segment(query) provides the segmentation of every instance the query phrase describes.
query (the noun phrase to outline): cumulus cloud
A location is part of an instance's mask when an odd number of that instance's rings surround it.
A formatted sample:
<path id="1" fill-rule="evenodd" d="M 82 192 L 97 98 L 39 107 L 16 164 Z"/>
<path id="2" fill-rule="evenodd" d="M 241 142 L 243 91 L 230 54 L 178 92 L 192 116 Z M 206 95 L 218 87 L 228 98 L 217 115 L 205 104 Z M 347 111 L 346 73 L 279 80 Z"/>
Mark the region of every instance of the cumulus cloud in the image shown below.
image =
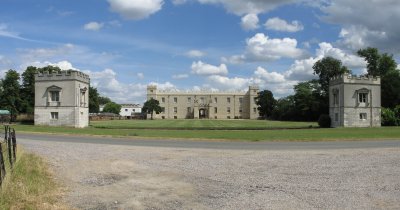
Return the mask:
<path id="1" fill-rule="evenodd" d="M 189 77 L 189 75 L 187 74 L 175 74 L 177 75 L 172 75 L 172 78 L 177 80 L 181 79 L 185 79 Z"/>
<path id="2" fill-rule="evenodd" d="M 198 62 L 193 62 L 191 67 L 192 71 L 193 74 L 202 75 L 224 75 L 228 74 L 228 70 L 226 65 L 224 64 L 219 65 L 221 66 L 216 66 L 205 63 L 204 63 L 201 61 L 196 61 Z"/>
<path id="3" fill-rule="evenodd" d="M 321 59 L 329 56 L 341 60 L 343 64 L 353 70 L 359 71 L 366 67 L 366 63 L 365 60 L 358 56 L 340 49 L 333 47 L 330 43 L 322 42 L 316 50 L 315 57 L 311 57 L 306 59 L 296 60 L 285 73 L 286 77 L 293 80 L 300 80 L 302 81 L 312 79 L 317 77 L 313 74 L 313 70 L 312 68 L 315 63 L 316 62 Z"/>
<path id="4" fill-rule="evenodd" d="M 245 89 L 246 85 L 247 87 L 251 79 L 247 78 L 235 77 L 231 78 L 226 76 L 216 75 L 212 75 L 207 78 L 208 82 L 212 84 L 212 88 L 213 87 L 224 90 L 240 90 Z"/>
<path id="5" fill-rule="evenodd" d="M 343 29 L 340 35 L 343 40 L 343 46 L 348 46 L 352 49 L 356 49 L 371 46 L 391 52 L 396 53 L 400 52 L 400 27 L 398 27 L 398 21 L 400 18 L 400 1 L 392 0 L 382 0 L 378 1 L 372 0 L 354 0 L 350 1 L 346 0 L 333 0 L 320 8 L 325 15 L 321 18 L 327 22 L 341 25 Z"/>
<path id="6" fill-rule="evenodd" d="M 303 50 L 297 48 L 297 40 L 291 38 L 275 39 L 271 39 L 263 33 L 258 33 L 246 41 L 246 45 L 247 44 L 245 53 L 242 55 L 236 55 L 224 60 L 227 60 L 233 63 L 247 62 L 260 61 L 270 61 L 277 60 L 284 57 L 287 58 L 298 58 L 304 55 Z"/>
<path id="7" fill-rule="evenodd" d="M 256 71 L 254 73 L 255 77 L 259 78 L 268 83 L 282 83 L 286 81 L 286 80 L 283 74 L 276 72 L 269 72 L 265 69 L 261 67 L 257 67 Z"/>
<path id="8" fill-rule="evenodd" d="M 264 24 L 266 28 L 267 29 L 279 31 L 291 32 L 295 32 L 303 30 L 304 28 L 303 26 L 299 21 L 295 20 L 290 23 L 289 23 L 286 21 L 277 17 L 275 17 L 267 20 L 265 24 Z"/>
<path id="9" fill-rule="evenodd" d="M 162 9 L 164 2 L 163 0 L 108 0 L 111 10 L 115 12 L 120 14 L 123 17 L 127 19 L 134 20 L 138 20 L 146 18 Z"/>
<path id="10" fill-rule="evenodd" d="M 35 61 L 22 64 L 20 66 L 21 69 L 26 69 L 26 67 L 30 66 L 34 66 L 40 68 L 47 66 L 53 66 L 58 67 L 62 70 L 80 70 L 74 67 L 73 67 L 72 63 L 66 60 L 62 60 L 64 61 L 55 62 L 43 61 Z"/>
<path id="11" fill-rule="evenodd" d="M 206 54 L 205 53 L 199 50 L 191 50 L 187 52 L 186 53 L 185 55 L 191 58 L 197 58 L 202 57 Z"/>
<path id="12" fill-rule="evenodd" d="M 258 28 L 259 27 L 258 22 L 259 24 L 259 20 L 257 14 L 247 14 L 241 18 L 241 27 L 245 30 L 253 30 Z"/>
<path id="13" fill-rule="evenodd" d="M 247 14 L 258 14 L 267 12 L 272 10 L 280 6 L 290 3 L 295 2 L 294 0 L 271 0 L 267 1 L 263 0 L 249 0 L 245 1 L 241 0 L 196 0 L 199 2 L 204 4 L 208 4 L 221 5 L 229 12 L 233 13 L 240 16 Z"/>
<path id="14" fill-rule="evenodd" d="M 97 31 L 101 29 L 104 25 L 104 23 L 101 23 L 93 21 L 91 22 L 90 22 L 84 25 L 83 28 L 86 30 Z"/>

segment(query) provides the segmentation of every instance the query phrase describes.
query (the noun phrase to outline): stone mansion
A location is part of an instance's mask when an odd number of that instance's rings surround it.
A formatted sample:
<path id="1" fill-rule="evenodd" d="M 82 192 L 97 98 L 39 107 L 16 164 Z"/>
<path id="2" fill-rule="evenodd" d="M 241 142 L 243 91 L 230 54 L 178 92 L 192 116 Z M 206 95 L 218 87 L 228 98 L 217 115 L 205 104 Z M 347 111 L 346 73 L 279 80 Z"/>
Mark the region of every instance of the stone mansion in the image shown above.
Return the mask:
<path id="1" fill-rule="evenodd" d="M 157 86 L 149 85 L 147 88 L 147 100 L 152 98 L 158 100 L 162 109 L 162 113 L 153 115 L 155 119 L 257 119 L 259 116 L 259 112 L 256 103 L 256 99 L 259 89 L 257 86 L 250 86 L 247 92 L 225 92 L 203 91 L 170 91 L 157 89 Z"/>

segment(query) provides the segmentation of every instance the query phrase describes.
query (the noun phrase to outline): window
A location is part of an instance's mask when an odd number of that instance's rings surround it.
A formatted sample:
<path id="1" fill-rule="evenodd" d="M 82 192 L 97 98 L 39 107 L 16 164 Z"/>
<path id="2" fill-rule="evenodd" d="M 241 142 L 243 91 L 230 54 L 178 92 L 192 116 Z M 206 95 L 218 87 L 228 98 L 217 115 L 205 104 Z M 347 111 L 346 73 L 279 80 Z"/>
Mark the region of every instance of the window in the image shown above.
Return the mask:
<path id="1" fill-rule="evenodd" d="M 132 109 L 132 112 L 135 112 L 135 109 Z"/>
<path id="2" fill-rule="evenodd" d="M 58 119 L 58 112 L 51 112 L 51 119 L 55 120 Z"/>
<path id="3" fill-rule="evenodd" d="M 339 104 L 338 97 L 338 93 L 333 93 L 333 103 L 334 105 L 338 105 Z"/>
<path id="4" fill-rule="evenodd" d="M 242 113 L 242 109 L 239 109 L 239 113 Z"/>
<path id="5" fill-rule="evenodd" d="M 335 113 L 335 120 L 336 122 L 340 120 L 339 119 L 338 113 Z"/>
<path id="6" fill-rule="evenodd" d="M 227 113 L 230 113 L 231 111 L 230 107 L 227 107 Z"/>
<path id="7" fill-rule="evenodd" d="M 367 113 L 361 113 L 359 114 L 360 120 L 366 120 L 367 118 Z"/>
<path id="8" fill-rule="evenodd" d="M 50 93 L 51 101 L 55 102 L 59 102 L 60 100 L 59 95 L 60 97 L 60 92 L 58 91 L 50 91 Z"/>
<path id="9" fill-rule="evenodd" d="M 366 93 L 359 93 L 358 95 L 359 103 L 366 103 L 367 102 L 367 98 L 368 94 Z"/>
<path id="10" fill-rule="evenodd" d="M 125 109 L 126 113 L 128 110 L 129 109 Z"/>
<path id="11" fill-rule="evenodd" d="M 165 98 L 163 96 L 161 101 L 163 102 L 161 103 L 165 103 Z"/>
<path id="12" fill-rule="evenodd" d="M 177 107 L 174 107 L 174 113 L 177 113 Z"/>
<path id="13" fill-rule="evenodd" d="M 255 105 L 257 102 L 257 98 L 255 97 L 253 98 Z"/>
<path id="14" fill-rule="evenodd" d="M 177 119 L 177 116 L 174 116 L 174 119 Z"/>
<path id="15" fill-rule="evenodd" d="M 161 113 L 165 113 L 165 107 L 161 107 Z"/>
<path id="16" fill-rule="evenodd" d="M 187 107 L 187 112 L 190 113 L 191 113 L 191 107 Z"/>
<path id="17" fill-rule="evenodd" d="M 253 108 L 253 112 L 256 113 L 257 113 L 257 108 Z"/>
<path id="18" fill-rule="evenodd" d="M 231 117 L 229 116 L 227 116 L 227 119 L 231 119 Z"/>
<path id="19" fill-rule="evenodd" d="M 218 99 L 217 101 L 217 97 L 214 98 L 214 103 L 217 103 Z"/>
<path id="20" fill-rule="evenodd" d="M 214 113 L 217 113 L 218 109 L 217 111 L 217 107 L 214 107 Z"/>
<path id="21" fill-rule="evenodd" d="M 229 96 L 227 99 L 227 103 L 230 103 L 231 99 Z"/>
<path id="22" fill-rule="evenodd" d="M 188 103 L 191 103 L 191 97 L 188 97 L 187 100 Z"/>
<path id="23" fill-rule="evenodd" d="M 177 101 L 177 97 L 174 97 L 174 103 L 177 103 L 178 99 Z"/>
<path id="24" fill-rule="evenodd" d="M 241 105 L 243 102 L 243 98 L 239 98 L 239 104 Z"/>
<path id="25" fill-rule="evenodd" d="M 203 104 L 205 103 L 205 98 L 203 97 L 200 98 L 200 103 Z"/>

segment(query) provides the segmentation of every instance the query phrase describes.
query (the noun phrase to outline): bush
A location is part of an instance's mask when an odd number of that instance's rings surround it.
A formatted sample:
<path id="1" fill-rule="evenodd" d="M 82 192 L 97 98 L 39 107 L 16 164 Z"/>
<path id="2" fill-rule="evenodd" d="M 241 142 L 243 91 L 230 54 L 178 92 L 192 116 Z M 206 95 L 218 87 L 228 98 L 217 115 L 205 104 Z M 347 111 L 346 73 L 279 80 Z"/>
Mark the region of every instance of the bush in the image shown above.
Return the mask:
<path id="1" fill-rule="evenodd" d="M 382 108 L 381 113 L 381 125 L 384 126 L 395 126 L 399 125 L 399 120 L 396 116 L 396 112 L 389 108 Z"/>
<path id="2" fill-rule="evenodd" d="M 321 114 L 318 120 L 318 122 L 319 126 L 323 128 L 327 128 L 331 127 L 331 120 L 330 116 L 326 114 Z"/>

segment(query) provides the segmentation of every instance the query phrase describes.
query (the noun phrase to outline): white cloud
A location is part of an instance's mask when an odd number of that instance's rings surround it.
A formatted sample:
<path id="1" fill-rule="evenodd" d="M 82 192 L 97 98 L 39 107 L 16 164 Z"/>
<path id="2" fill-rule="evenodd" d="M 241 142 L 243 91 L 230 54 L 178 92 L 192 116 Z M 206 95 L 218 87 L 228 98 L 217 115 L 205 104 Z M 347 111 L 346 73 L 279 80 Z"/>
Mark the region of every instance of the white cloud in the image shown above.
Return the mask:
<path id="1" fill-rule="evenodd" d="M 137 77 L 140 79 L 144 79 L 144 74 L 142 73 L 137 73 Z"/>
<path id="2" fill-rule="evenodd" d="M 256 77 L 261 79 L 268 83 L 282 83 L 286 81 L 284 75 L 280 73 L 276 72 L 269 72 L 265 69 L 261 67 L 257 67 L 256 72 L 255 70 L 254 74 Z"/>
<path id="3" fill-rule="evenodd" d="M 109 3 L 112 11 L 119 13 L 122 16 L 127 19 L 136 20 L 138 20 L 146 18 L 162 9 L 164 2 L 163 0 L 108 0 Z"/>
<path id="4" fill-rule="evenodd" d="M 312 67 L 318 60 L 322 59 L 322 57 L 310 57 L 310 58 L 299 60 L 295 60 L 294 62 L 285 73 L 285 77 L 291 80 L 305 81 L 306 80 L 315 79 L 316 77 L 313 73 L 314 71 Z"/>
<path id="5" fill-rule="evenodd" d="M 202 57 L 206 54 L 205 53 L 199 50 L 191 50 L 187 52 L 186 51 L 186 56 L 190 57 L 191 58 L 197 58 Z"/>
<path id="6" fill-rule="evenodd" d="M 101 23 L 93 21 L 94 22 L 90 22 L 84 25 L 84 29 L 86 30 L 97 31 L 101 29 L 104 25 L 104 23 Z"/>
<path id="7" fill-rule="evenodd" d="M 334 48 L 330 43 L 323 42 L 319 44 L 319 49 L 316 50 L 316 55 L 320 57 L 325 57 L 329 56 L 333 57 L 342 61 L 343 65 L 344 65 L 350 68 L 359 68 L 366 67 L 366 61 L 362 58 L 356 55 L 350 54 L 338 48 Z"/>
<path id="8" fill-rule="evenodd" d="M 284 57 L 289 58 L 297 58 L 303 56 L 304 54 L 303 50 L 297 48 L 297 40 L 291 38 L 275 39 L 271 39 L 267 36 L 262 33 L 258 33 L 246 41 L 247 44 L 245 54 L 241 55 L 235 55 L 226 60 L 230 61 L 233 63 L 247 62 L 258 61 L 270 61 L 277 60 Z"/>
<path id="9" fill-rule="evenodd" d="M 248 86 L 250 79 L 246 78 L 236 77 L 230 78 L 226 76 L 216 75 L 212 75 L 207 78 L 207 79 L 211 84 L 212 82 L 212 87 L 225 90 L 241 90 Z"/>
<path id="10" fill-rule="evenodd" d="M 247 14 L 241 18 L 241 27 L 245 30 L 253 30 L 258 28 L 259 27 L 258 22 L 259 24 L 259 20 L 257 14 Z"/>
<path id="11" fill-rule="evenodd" d="M 172 75 L 172 78 L 177 80 L 181 79 L 185 79 L 189 77 L 189 75 L 187 74 L 178 74 L 176 75 Z"/>
<path id="12" fill-rule="evenodd" d="M 341 25 L 343 29 L 340 35 L 343 40 L 343 46 L 353 49 L 357 49 L 370 46 L 379 48 L 381 50 L 387 51 L 395 53 L 399 53 L 400 49 L 400 28 L 398 22 L 400 19 L 400 1 L 394 0 L 350 0 L 333 0 L 321 7 L 321 10 L 326 14 L 321 18 L 330 23 Z"/>
<path id="13" fill-rule="evenodd" d="M 8 25 L 4 23 L 0 23 L 0 36 L 11 38 L 23 40 L 29 41 L 33 41 L 31 40 L 29 40 L 24 38 L 19 35 L 19 33 L 15 32 L 12 31 L 8 29 Z"/>
<path id="14" fill-rule="evenodd" d="M 263 0 L 245 0 L 247 1 L 239 0 L 196 0 L 199 2 L 205 4 L 223 5 L 224 7 L 227 11 L 235 14 L 241 16 L 245 14 L 258 14 L 267 12 L 272 10 L 282 5 L 289 4 L 287 3 L 296 2 L 293 0 L 267 0 L 269 1 Z"/>
<path id="15" fill-rule="evenodd" d="M 304 28 L 303 26 L 299 21 L 295 20 L 290 23 L 289 23 L 286 21 L 277 17 L 275 17 L 267 20 L 265 24 L 264 24 L 266 28 L 267 29 L 279 31 L 291 32 L 295 32 L 303 30 Z"/>
<path id="16" fill-rule="evenodd" d="M 216 66 L 205 63 L 204 63 L 201 61 L 196 61 L 198 62 L 193 62 L 191 67 L 192 71 L 193 74 L 202 75 L 224 75 L 228 74 L 228 70 L 225 64 L 221 64 L 220 66 Z"/>
<path id="17" fill-rule="evenodd" d="M 25 63 L 21 65 L 20 66 L 21 69 L 26 69 L 26 67 L 30 66 L 34 66 L 40 68 L 47 66 L 53 66 L 58 67 L 62 70 L 78 70 L 77 68 L 73 67 L 71 62 L 64 60 L 63 61 L 55 62 L 55 63 L 47 61 L 42 62 L 40 61 L 36 61 Z"/>

